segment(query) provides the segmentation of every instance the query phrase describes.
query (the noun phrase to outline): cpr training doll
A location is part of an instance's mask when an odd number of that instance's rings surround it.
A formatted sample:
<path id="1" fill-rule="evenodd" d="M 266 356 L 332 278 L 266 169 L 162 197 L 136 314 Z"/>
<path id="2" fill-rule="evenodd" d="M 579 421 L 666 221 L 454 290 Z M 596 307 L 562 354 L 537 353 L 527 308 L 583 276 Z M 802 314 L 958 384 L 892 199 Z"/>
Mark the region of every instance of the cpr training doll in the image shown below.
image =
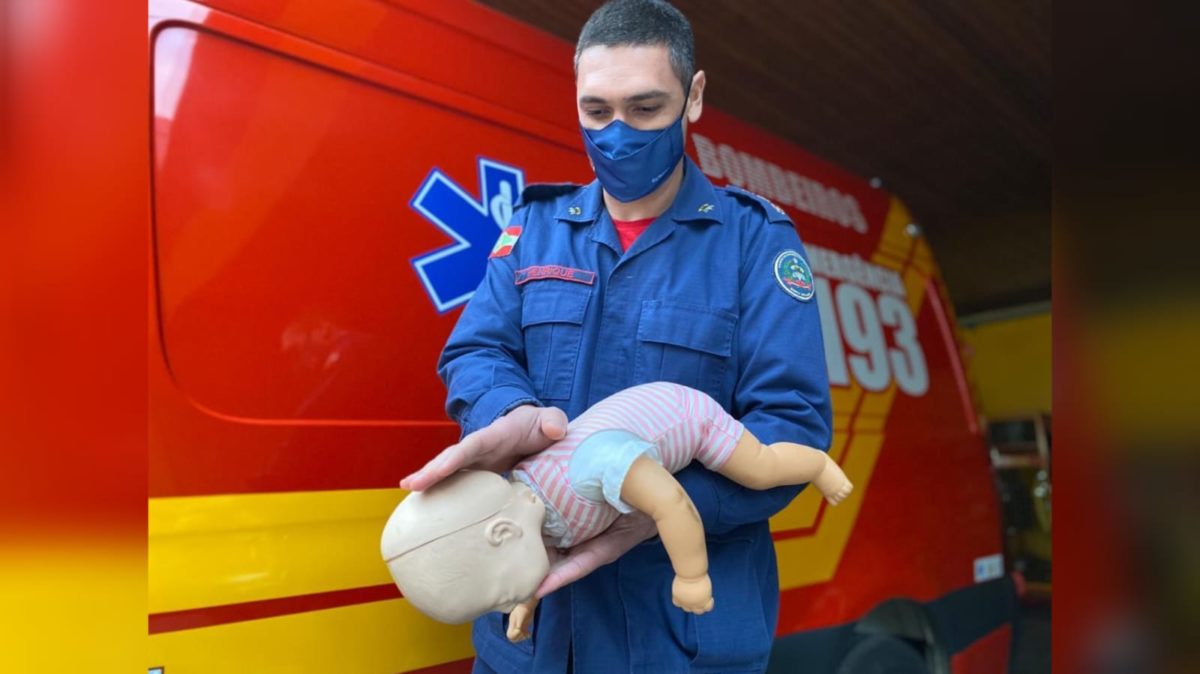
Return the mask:
<path id="1" fill-rule="evenodd" d="M 381 552 L 397 585 L 414 606 L 430 617 L 446 623 L 463 623 L 495 609 L 510 614 L 507 637 L 514 642 L 527 638 L 537 600 L 530 597 L 549 570 L 548 547 L 565 549 L 603 532 L 620 514 L 638 510 L 653 518 L 676 575 L 672 587 L 673 604 L 686 611 L 701 615 L 714 607 L 702 524 L 693 504 L 673 475 L 694 460 L 746 487 L 757 489 L 811 482 L 833 506 L 841 502 L 853 489 L 845 474 L 825 452 L 787 441 L 764 445 L 705 393 L 677 384 L 658 382 L 631 387 L 599 402 L 569 424 L 567 435 L 549 448 L 518 463 L 508 479 L 487 471 L 461 471 L 424 492 L 412 492 L 395 510 L 383 530 Z"/>

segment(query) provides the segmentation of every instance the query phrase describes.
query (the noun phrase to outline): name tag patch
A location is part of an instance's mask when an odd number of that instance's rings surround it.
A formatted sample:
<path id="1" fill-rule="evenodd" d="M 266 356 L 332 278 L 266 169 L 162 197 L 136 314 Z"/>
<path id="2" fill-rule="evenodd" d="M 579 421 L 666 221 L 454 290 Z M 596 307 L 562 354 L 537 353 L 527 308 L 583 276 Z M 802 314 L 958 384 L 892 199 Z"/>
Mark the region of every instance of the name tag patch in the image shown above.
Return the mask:
<path id="1" fill-rule="evenodd" d="M 544 279 L 556 279 L 590 285 L 594 284 L 595 272 L 556 265 L 537 265 L 515 271 L 515 285 L 521 285 L 530 281 Z"/>

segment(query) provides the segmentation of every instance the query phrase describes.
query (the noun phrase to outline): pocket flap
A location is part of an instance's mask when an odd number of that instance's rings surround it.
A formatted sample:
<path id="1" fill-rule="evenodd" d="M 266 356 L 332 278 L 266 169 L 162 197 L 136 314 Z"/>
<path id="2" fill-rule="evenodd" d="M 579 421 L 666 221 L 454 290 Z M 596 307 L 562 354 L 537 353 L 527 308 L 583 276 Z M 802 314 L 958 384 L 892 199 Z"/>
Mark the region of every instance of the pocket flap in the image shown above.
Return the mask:
<path id="1" fill-rule="evenodd" d="M 666 302 L 658 300 L 648 300 L 643 302 L 638 329 L 638 339 L 642 341 L 664 343 L 726 357 L 730 356 L 733 336 L 737 318 L 734 314 L 723 310 L 705 306 Z"/>
<path id="2" fill-rule="evenodd" d="M 523 328 L 533 325 L 548 323 L 561 323 L 582 324 L 591 292 L 591 287 L 563 281 L 541 281 L 536 284 L 536 290 L 532 287 L 524 293 L 522 304 L 522 313 L 521 324 Z"/>

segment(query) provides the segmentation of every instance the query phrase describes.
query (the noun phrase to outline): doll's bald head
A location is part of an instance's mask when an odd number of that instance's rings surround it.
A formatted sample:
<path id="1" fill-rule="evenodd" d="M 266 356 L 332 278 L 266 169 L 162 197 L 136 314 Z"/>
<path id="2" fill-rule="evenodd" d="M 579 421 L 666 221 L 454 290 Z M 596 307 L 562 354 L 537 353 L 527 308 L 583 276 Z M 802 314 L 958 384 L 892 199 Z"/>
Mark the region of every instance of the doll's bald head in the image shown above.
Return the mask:
<path id="1" fill-rule="evenodd" d="M 419 610 L 442 623 L 464 623 L 492 610 L 507 611 L 530 596 L 548 571 L 548 559 L 540 536 L 545 505 L 525 484 L 509 482 L 495 473 L 484 471 L 461 471 L 423 492 L 413 492 L 400 503 L 386 523 L 381 540 L 381 552 L 393 578 L 403 594 Z"/>

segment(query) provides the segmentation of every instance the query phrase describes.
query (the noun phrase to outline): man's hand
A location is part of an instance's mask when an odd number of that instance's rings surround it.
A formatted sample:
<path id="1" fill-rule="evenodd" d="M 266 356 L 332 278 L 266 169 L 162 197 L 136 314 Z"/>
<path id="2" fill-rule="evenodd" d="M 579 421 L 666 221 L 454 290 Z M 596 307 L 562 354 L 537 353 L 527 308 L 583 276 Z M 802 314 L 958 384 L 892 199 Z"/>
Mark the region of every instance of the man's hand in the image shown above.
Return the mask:
<path id="1" fill-rule="evenodd" d="M 599 567 L 617 560 L 633 547 L 657 534 L 654 521 L 648 516 L 640 512 L 634 512 L 620 517 L 607 529 L 599 535 L 572 548 L 552 561 L 550 570 L 535 592 L 535 597 L 541 598 L 568 584 L 585 577 Z"/>
<path id="2" fill-rule="evenodd" d="M 401 480 L 400 487 L 412 491 L 423 491 L 461 469 L 466 468 L 499 472 L 508 470 L 526 456 L 539 452 L 564 437 L 567 431 L 567 418 L 562 410 L 552 407 L 543 408 L 532 405 L 521 405 L 487 426 L 468 435 L 459 442 L 447 448 L 419 470 Z"/>

